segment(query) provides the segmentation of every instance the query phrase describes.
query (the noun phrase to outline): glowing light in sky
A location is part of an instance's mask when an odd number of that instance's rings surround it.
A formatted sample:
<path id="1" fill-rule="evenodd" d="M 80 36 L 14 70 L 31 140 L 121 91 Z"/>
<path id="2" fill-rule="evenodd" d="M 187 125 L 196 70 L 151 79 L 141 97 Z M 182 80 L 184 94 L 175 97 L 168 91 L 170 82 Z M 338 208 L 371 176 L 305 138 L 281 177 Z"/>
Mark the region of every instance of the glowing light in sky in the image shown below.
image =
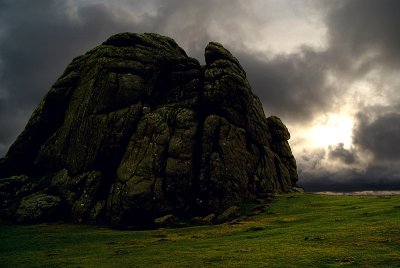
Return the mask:
<path id="1" fill-rule="evenodd" d="M 349 148 L 352 142 L 352 136 L 353 122 L 352 118 L 347 115 L 339 114 L 330 114 L 315 122 L 312 128 L 308 131 L 307 136 L 309 144 L 314 147 L 322 147 L 326 148 L 330 145 L 335 145 L 339 143 L 343 143 L 345 148 Z"/>

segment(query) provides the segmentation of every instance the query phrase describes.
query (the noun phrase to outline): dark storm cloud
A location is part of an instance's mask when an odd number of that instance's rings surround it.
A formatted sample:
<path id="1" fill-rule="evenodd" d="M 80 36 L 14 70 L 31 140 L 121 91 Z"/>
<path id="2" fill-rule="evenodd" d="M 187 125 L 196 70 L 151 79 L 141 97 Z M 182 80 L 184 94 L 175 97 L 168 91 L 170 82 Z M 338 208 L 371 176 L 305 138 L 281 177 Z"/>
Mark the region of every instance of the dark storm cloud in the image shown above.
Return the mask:
<path id="1" fill-rule="evenodd" d="M 344 163 L 350 165 L 356 163 L 358 159 L 356 152 L 352 149 L 349 150 L 345 148 L 343 143 L 340 143 L 334 146 L 329 146 L 329 149 L 328 158 L 332 160 L 339 160 Z"/>
<path id="2" fill-rule="evenodd" d="M 299 173 L 307 172 L 309 170 L 313 170 L 320 169 L 321 165 L 321 163 L 326 157 L 326 150 L 322 148 L 321 149 L 317 149 L 311 150 L 304 149 L 300 158 L 303 163 L 303 166 L 298 169 Z"/>
<path id="3" fill-rule="evenodd" d="M 276 56 L 271 59 L 264 59 L 259 55 L 242 52 L 237 55 L 246 72 L 254 91 L 260 98 L 264 105 L 266 114 L 273 114 L 278 115 L 283 118 L 285 122 L 302 122 L 312 119 L 316 114 L 329 111 L 332 97 L 336 93 L 327 81 L 326 76 L 327 66 L 323 60 L 322 55 L 310 48 L 302 48 L 300 52 L 287 55 L 280 55 Z"/>
<path id="4" fill-rule="evenodd" d="M 390 179 L 384 176 L 392 176 L 394 173 L 389 173 L 387 167 L 381 166 L 374 169 L 374 172 L 361 173 L 349 172 L 343 172 L 339 171 L 335 173 L 320 173 L 320 175 L 315 177 L 309 175 L 306 180 L 303 180 L 301 184 L 307 192 L 330 191 L 343 191 L 376 190 L 400 190 L 400 178 L 397 173 Z"/>
<path id="5" fill-rule="evenodd" d="M 400 190 L 400 162 L 393 166 L 393 163 L 371 163 L 363 170 L 352 168 L 344 168 L 333 170 L 322 169 L 318 170 L 308 170 L 303 174 L 303 178 L 301 185 L 308 191 L 344 191 L 367 190 L 393 190 L 397 189 Z"/>
<path id="6" fill-rule="evenodd" d="M 359 165 L 362 161 L 360 157 L 362 157 L 362 150 L 358 148 L 345 149 L 341 144 L 328 148 L 327 154 L 322 150 L 318 150 L 304 151 L 302 157 L 297 159 L 304 162 L 299 168 L 299 174 L 301 178 L 300 184 L 308 191 L 345 191 L 368 190 L 391 190 L 400 189 L 400 160 L 384 161 L 373 161 Z M 342 164 L 337 165 L 334 161 L 339 160 Z M 327 166 L 326 162 L 330 163 Z"/>
<path id="7" fill-rule="evenodd" d="M 1 78 L 10 95 L 10 99 L 15 97 L 23 103 L 37 103 L 37 97 L 45 93 L 51 83 L 63 70 L 72 57 L 76 56 L 117 30 L 127 29 L 127 22 L 120 19 L 104 5 L 95 5 L 88 7 L 81 7 L 74 10 L 70 8 L 63 2 L 46 0 L 39 3 L 32 1 L 7 1 L 3 13 L 4 26 L 0 45 L 1 51 L 1 57 L 4 67 Z"/>
<path id="8" fill-rule="evenodd" d="M 359 122 L 354 134 L 354 140 L 355 144 L 362 148 L 367 150 L 373 154 L 375 161 L 390 160 L 400 160 L 400 113 L 386 113 L 372 120 L 370 120 L 365 114 L 358 114 Z"/>
<path id="9" fill-rule="evenodd" d="M 400 1 L 394 0 L 350 0 L 340 0 L 333 3 L 326 19 L 330 38 L 330 46 L 335 55 L 341 59 L 345 65 L 341 65 L 342 68 L 349 63 L 349 59 L 354 59 L 361 60 L 362 64 L 359 65 L 359 69 L 365 68 L 368 69 L 379 64 L 391 67 L 399 67 L 400 59 L 399 49 L 400 47 L 400 21 L 399 17 L 400 7 Z"/>

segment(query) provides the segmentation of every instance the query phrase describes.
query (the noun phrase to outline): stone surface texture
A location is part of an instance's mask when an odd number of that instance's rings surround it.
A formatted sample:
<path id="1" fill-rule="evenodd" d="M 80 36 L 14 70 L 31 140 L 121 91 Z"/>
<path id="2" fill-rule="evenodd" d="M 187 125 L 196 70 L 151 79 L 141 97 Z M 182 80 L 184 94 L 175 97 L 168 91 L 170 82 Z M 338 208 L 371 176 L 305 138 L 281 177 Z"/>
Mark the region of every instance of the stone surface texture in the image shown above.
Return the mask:
<path id="1" fill-rule="evenodd" d="M 265 117 L 260 100 L 252 92 L 245 72 L 236 58 L 220 44 L 212 42 L 205 49 L 206 66 L 201 66 L 197 60 L 188 56 L 172 39 L 155 34 L 122 33 L 113 36 L 99 46 L 73 60 L 36 108 L 25 128 L 0 162 L 0 220 L 16 222 L 38 222 L 56 220 L 84 223 L 103 223 L 118 227 L 149 224 L 166 215 L 187 219 L 215 214 L 221 219 L 224 211 L 241 203 L 273 194 L 292 191 L 298 179 L 295 160 L 288 143 L 290 133 L 278 117 Z"/>

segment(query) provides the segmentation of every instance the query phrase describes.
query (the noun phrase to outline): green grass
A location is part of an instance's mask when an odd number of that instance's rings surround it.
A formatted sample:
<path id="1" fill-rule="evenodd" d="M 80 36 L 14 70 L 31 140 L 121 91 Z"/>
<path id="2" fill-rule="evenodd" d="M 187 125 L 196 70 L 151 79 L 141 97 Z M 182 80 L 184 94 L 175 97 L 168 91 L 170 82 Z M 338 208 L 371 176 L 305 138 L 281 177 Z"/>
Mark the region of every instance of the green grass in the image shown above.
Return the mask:
<path id="1" fill-rule="evenodd" d="M 24 226 L 8 225 L 0 225 L 0 267 L 340 267 L 400 267 L 400 196 L 385 197 L 367 196 L 321 196 L 310 194 L 282 195 L 273 200 L 265 210 L 260 214 L 227 224 L 144 231 L 120 231 L 101 227 L 65 224 L 45 224 Z"/>

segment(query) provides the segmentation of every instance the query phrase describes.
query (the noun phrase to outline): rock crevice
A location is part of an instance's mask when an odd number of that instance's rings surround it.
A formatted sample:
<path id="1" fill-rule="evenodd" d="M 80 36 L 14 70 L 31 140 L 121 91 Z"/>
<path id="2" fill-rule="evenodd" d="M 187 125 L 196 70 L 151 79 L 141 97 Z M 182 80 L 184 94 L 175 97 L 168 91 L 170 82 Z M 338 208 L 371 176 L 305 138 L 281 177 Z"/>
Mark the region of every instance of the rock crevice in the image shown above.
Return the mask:
<path id="1" fill-rule="evenodd" d="M 206 66 L 201 66 L 197 60 L 189 57 L 172 39 L 155 34 L 122 33 L 111 37 L 101 45 L 73 60 L 33 113 L 25 129 L 11 147 L 6 157 L 0 160 L 0 219 L 4 221 L 33 222 L 60 220 L 88 223 L 104 223 L 116 226 L 145 225 L 167 214 L 187 219 L 221 214 L 232 206 L 276 193 L 291 191 L 298 179 L 295 160 L 288 145 L 289 131 L 277 116 L 265 117 L 260 100 L 253 94 L 245 72 L 236 58 L 220 44 L 211 41 L 205 50 Z M 14 197 L 12 191 L 18 192 Z"/>

